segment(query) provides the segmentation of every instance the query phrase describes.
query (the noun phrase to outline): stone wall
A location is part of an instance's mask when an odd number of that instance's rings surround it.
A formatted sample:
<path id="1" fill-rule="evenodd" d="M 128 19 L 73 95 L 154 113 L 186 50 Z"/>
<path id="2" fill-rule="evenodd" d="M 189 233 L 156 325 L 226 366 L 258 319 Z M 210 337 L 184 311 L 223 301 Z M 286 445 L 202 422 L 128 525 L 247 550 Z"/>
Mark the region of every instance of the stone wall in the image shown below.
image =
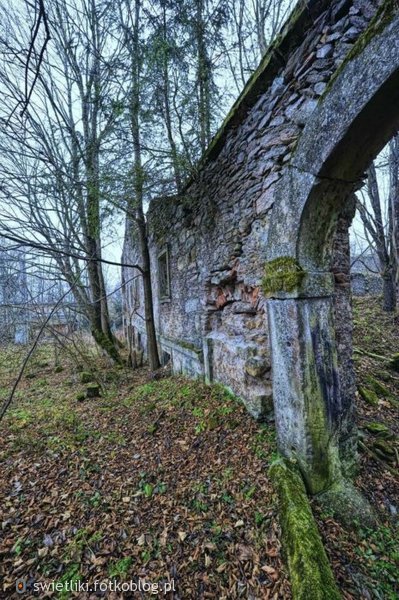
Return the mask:
<path id="1" fill-rule="evenodd" d="M 358 296 L 363 296 L 367 295 L 374 296 L 380 296 L 383 292 L 383 281 L 379 271 L 379 266 L 378 257 L 374 254 L 367 254 L 358 256 L 352 258 L 351 280 L 352 294 Z"/>
<path id="2" fill-rule="evenodd" d="M 328 91 L 329 82 L 375 14 L 379 3 L 371 0 L 312 1 L 300 3 L 275 44 L 266 55 L 203 158 L 197 176 L 190 181 L 181 197 L 160 198 L 151 201 L 148 216 L 157 330 L 162 351 L 171 357 L 174 370 L 223 383 L 244 399 L 251 414 L 258 418 L 266 417 L 272 405 L 270 352 L 265 301 L 261 287 L 268 240 L 268 228 L 274 201 L 274 190 L 291 158 L 301 132 L 315 109 L 321 96 Z M 124 268 L 125 326 L 134 345 L 145 345 L 142 287 L 128 280 L 135 275 L 134 269 Z M 170 299 L 161 300 L 159 296 L 158 256 L 166 249 L 169 257 Z M 123 261 L 133 263 L 139 260 L 133 225 L 127 221 Z"/>

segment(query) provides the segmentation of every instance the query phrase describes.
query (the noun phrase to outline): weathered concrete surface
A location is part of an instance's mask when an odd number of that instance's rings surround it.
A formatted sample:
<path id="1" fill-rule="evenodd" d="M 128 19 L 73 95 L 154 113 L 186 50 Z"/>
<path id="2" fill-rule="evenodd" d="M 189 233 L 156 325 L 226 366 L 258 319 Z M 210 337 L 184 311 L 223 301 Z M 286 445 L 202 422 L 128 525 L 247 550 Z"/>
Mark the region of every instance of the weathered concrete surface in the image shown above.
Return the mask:
<path id="1" fill-rule="evenodd" d="M 336 0 L 331 2 L 313 0 L 301 3 L 281 36 L 264 60 L 205 156 L 196 178 L 190 181 L 183 196 L 153 200 L 148 215 L 156 317 L 161 347 L 170 355 L 175 369 L 224 383 L 243 399 L 254 416 L 264 418 L 270 410 L 272 385 L 281 450 L 287 454 L 298 453 L 311 490 L 329 485 L 332 470 L 343 468 L 337 455 L 353 454 L 352 406 L 353 375 L 351 368 L 348 294 L 344 291 L 344 265 L 334 272 L 333 240 L 347 200 L 358 186 L 367 163 L 397 128 L 399 111 L 399 20 L 397 4 L 392 0 Z M 297 287 L 271 290 L 269 301 L 261 288 L 265 265 L 277 258 L 294 260 L 305 273 Z M 143 345 L 141 284 L 125 286 L 125 323 L 135 344 Z M 158 298 L 158 254 L 165 249 L 169 251 L 171 294 L 166 302 Z M 127 223 L 124 262 L 139 260 L 132 223 Z M 321 450 L 323 465 L 316 465 L 314 455 Z M 135 273 L 125 268 L 123 276 L 126 283 Z M 324 438 L 323 426 L 334 438 Z M 341 245 L 346 243 L 341 231 Z M 288 424 L 285 411 L 291 416 Z"/>
<path id="2" fill-rule="evenodd" d="M 301 137 L 294 157 L 276 189 L 268 240 L 269 260 L 282 256 L 294 258 L 308 274 L 297 291 L 297 303 L 302 305 L 304 297 L 308 296 L 310 304 L 314 295 L 330 299 L 331 291 L 321 283 L 316 292 L 308 284 L 316 272 L 319 277 L 330 272 L 333 259 L 333 241 L 345 204 L 357 188 L 364 170 L 373 156 L 397 129 L 399 124 L 399 18 L 397 7 L 383 30 L 369 40 L 368 44 L 341 69 L 319 104 Z M 333 430 L 338 434 L 334 442 L 338 450 L 340 470 L 346 473 L 352 470 L 355 451 L 353 420 L 354 381 L 351 360 L 351 329 L 350 308 L 342 272 L 336 281 L 335 306 L 335 329 L 326 330 L 325 342 L 330 348 L 329 364 L 325 365 L 326 373 L 317 373 L 317 383 L 325 410 L 334 417 Z M 302 409 L 292 401 L 292 392 L 280 370 L 284 360 L 280 353 L 276 353 L 272 342 L 274 379 L 273 388 L 276 402 L 291 406 L 294 421 Z M 313 476 L 313 450 L 319 446 L 312 441 L 307 451 L 307 458 L 301 454 L 302 468 L 311 490 L 318 486 L 318 478 Z M 320 360 L 320 350 L 315 348 L 307 357 L 301 353 L 306 373 Z M 326 374 L 336 371 L 338 357 L 340 366 L 333 398 L 326 385 Z M 281 447 L 302 453 L 296 446 L 297 440 L 289 431 L 281 441 Z M 326 471 L 337 470 L 337 453 L 325 452 Z M 298 333 L 295 319 L 286 319 L 285 336 L 296 338 Z M 336 395 L 339 399 L 340 410 L 336 412 Z M 339 255 L 340 249 L 336 243 L 334 252 Z"/>
<path id="3" fill-rule="evenodd" d="M 333 304 L 331 298 L 314 298 L 310 299 L 271 300 L 268 304 L 268 314 L 273 354 L 273 389 L 279 447 L 284 448 L 286 456 L 297 459 L 302 470 L 309 490 L 313 493 L 317 493 L 327 488 L 340 474 L 338 459 L 338 427 L 342 417 L 342 410 L 337 357 L 334 345 L 331 341 L 334 337 Z"/>

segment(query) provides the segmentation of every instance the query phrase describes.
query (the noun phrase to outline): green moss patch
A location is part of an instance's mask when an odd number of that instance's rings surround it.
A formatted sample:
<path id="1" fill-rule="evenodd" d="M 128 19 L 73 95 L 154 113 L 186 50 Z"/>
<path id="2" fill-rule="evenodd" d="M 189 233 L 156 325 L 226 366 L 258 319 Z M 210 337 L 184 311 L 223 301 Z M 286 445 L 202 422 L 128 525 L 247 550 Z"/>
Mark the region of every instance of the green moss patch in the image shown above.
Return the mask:
<path id="1" fill-rule="evenodd" d="M 383 438 L 392 436 L 391 435 L 391 433 L 389 429 L 385 424 L 378 422 L 369 422 L 364 425 L 364 428 L 370 433 L 379 437 L 383 437 Z"/>
<path id="2" fill-rule="evenodd" d="M 312 513 L 304 485 L 301 477 L 295 467 L 280 459 L 271 465 L 269 472 L 278 494 L 279 502 L 279 513 L 282 530 L 283 548 L 287 558 L 293 597 L 296 600 L 339 600 L 341 596 L 336 585 L 318 529 Z"/>
<path id="3" fill-rule="evenodd" d="M 358 529 L 360 523 L 373 527 L 377 524 L 377 519 L 374 510 L 359 490 L 348 480 L 341 478 L 326 491 L 318 495 L 316 498 L 324 513 L 331 515 L 349 530 L 354 530 Z"/>
<path id="4" fill-rule="evenodd" d="M 93 381 L 93 377 L 92 373 L 86 371 L 82 371 L 80 375 L 80 382 L 84 384 Z"/>
<path id="5" fill-rule="evenodd" d="M 265 294 L 268 295 L 278 291 L 291 292 L 299 287 L 305 275 L 305 272 L 295 258 L 289 257 L 279 257 L 267 263 L 266 262 L 262 283 L 262 287 Z"/>
<path id="6" fill-rule="evenodd" d="M 376 379 L 369 375 L 365 378 L 369 386 L 376 394 L 385 398 L 389 397 L 391 394 L 390 390 L 384 385 Z"/>
<path id="7" fill-rule="evenodd" d="M 373 406 L 377 406 L 378 404 L 378 397 L 375 391 L 372 390 L 362 386 L 358 386 L 358 391 L 362 399 L 368 404 Z"/>

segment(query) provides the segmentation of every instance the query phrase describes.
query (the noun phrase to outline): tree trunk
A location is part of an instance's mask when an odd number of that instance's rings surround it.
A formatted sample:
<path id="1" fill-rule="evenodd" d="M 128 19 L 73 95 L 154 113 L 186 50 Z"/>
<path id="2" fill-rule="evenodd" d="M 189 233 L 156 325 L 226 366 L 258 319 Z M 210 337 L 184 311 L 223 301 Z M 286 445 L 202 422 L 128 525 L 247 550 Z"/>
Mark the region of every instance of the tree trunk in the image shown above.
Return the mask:
<path id="1" fill-rule="evenodd" d="M 383 310 L 389 312 L 395 311 L 396 305 L 396 288 L 394 278 L 394 274 L 392 269 L 388 269 L 383 275 Z"/>
<path id="2" fill-rule="evenodd" d="M 390 222 L 391 244 L 391 252 L 392 262 L 394 269 L 393 277 L 395 290 L 396 292 L 399 285 L 399 136 L 397 136 L 391 141 L 390 148 L 390 155 L 389 159 L 390 173 Z"/>
<path id="3" fill-rule="evenodd" d="M 160 368 L 160 363 L 155 328 L 153 306 L 153 298 L 151 280 L 151 270 L 147 236 L 145 231 L 143 236 L 140 230 L 139 232 L 143 269 L 143 274 L 142 276 L 144 292 L 144 306 L 147 341 L 147 352 L 149 365 L 152 371 Z"/>
<path id="4" fill-rule="evenodd" d="M 365 214 L 361 214 L 366 227 L 371 232 L 375 245 L 379 261 L 381 275 L 383 279 L 383 310 L 389 312 L 394 311 L 396 304 L 396 296 L 394 287 L 392 286 L 393 280 L 393 268 L 388 247 L 389 240 L 386 240 L 383 221 L 380 196 L 379 191 L 375 165 L 372 163 L 368 172 L 368 191 L 374 215 L 373 222 L 365 223 Z"/>
<path id="5" fill-rule="evenodd" d="M 134 156 L 133 184 L 135 196 L 132 203 L 131 213 L 134 219 L 138 233 L 143 273 L 144 305 L 147 342 L 147 354 L 150 367 L 153 370 L 159 369 L 160 364 L 156 339 L 156 334 L 153 307 L 153 299 L 151 281 L 151 269 L 146 222 L 143 209 L 143 194 L 144 172 L 142 164 L 141 151 L 140 122 L 140 113 L 141 57 L 139 38 L 140 6 L 140 0 L 135 0 L 135 10 L 131 57 L 132 65 L 132 87 L 130 107 L 130 117 Z"/>
<path id="6" fill-rule="evenodd" d="M 182 176 L 178 152 L 173 133 L 172 119 L 171 115 L 170 98 L 169 72 L 168 63 L 168 53 L 164 48 L 163 53 L 163 57 L 162 73 L 163 79 L 162 92 L 164 99 L 164 117 L 167 134 L 170 147 L 175 180 L 177 191 L 180 194 L 182 187 Z M 166 10 L 166 6 L 163 7 L 163 39 L 165 48 L 167 48 L 167 31 Z"/>
<path id="7" fill-rule="evenodd" d="M 199 103 L 199 115 L 200 141 L 201 151 L 204 153 L 211 139 L 210 128 L 210 75 L 209 62 L 206 45 L 205 34 L 204 9 L 204 4 L 203 0 L 197 0 L 196 22 L 197 52 L 197 72 Z"/>

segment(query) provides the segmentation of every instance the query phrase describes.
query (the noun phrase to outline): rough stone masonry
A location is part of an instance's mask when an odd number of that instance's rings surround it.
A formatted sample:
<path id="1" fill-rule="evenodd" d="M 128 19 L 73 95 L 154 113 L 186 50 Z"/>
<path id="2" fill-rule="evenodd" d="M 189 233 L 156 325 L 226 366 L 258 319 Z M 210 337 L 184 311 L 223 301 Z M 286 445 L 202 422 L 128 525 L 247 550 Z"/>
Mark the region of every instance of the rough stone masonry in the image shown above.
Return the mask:
<path id="1" fill-rule="evenodd" d="M 347 64 L 366 52 L 370 40 L 396 24 L 397 10 L 395 2 L 371 0 L 301 1 L 252 77 L 201 161 L 197 176 L 188 183 L 182 196 L 153 199 L 148 212 L 148 221 L 156 322 L 159 344 L 164 361 L 170 360 L 175 372 L 225 384 L 244 401 L 250 413 L 258 419 L 266 418 L 273 407 L 273 386 L 280 446 L 285 454 L 302 456 L 303 469 L 310 472 L 308 482 L 312 492 L 326 488 L 337 460 L 338 448 L 351 448 L 354 383 L 351 359 L 351 326 L 347 230 L 353 216 L 349 199 L 358 186 L 362 176 L 352 179 L 349 172 L 335 178 L 336 186 L 328 188 L 328 199 L 310 215 L 304 211 L 286 232 L 283 219 L 289 220 L 288 196 L 293 192 L 288 182 L 302 138 L 338 82 Z M 131 347 L 145 349 L 142 284 L 139 278 L 124 286 L 124 324 Z M 306 386 L 288 390 L 299 364 L 304 378 L 312 361 L 320 366 L 308 377 L 318 378 L 317 390 L 325 400 L 306 401 Z M 127 220 L 122 262 L 140 262 L 134 224 Z M 309 247 L 295 255 L 294 229 L 311 219 Z M 315 275 L 307 262 L 306 253 L 323 256 L 323 272 Z M 295 166 L 305 182 L 318 175 Z M 124 268 L 122 281 L 127 282 L 135 275 L 134 269 Z M 348 110 L 337 98 L 334 117 Z M 386 140 L 388 124 L 369 154 Z M 320 453 L 330 468 L 314 464 L 316 453 Z M 399 51 L 387 34 L 387 43 L 399 60 Z M 294 251 L 281 252 L 286 236 Z M 309 336 L 310 347 L 294 341 Z M 312 281 L 327 281 L 331 274 L 332 288 Z M 281 225 L 270 230 L 273 216 Z M 319 128 L 328 130 L 326 117 Z M 273 273 L 273 258 L 280 260 Z M 337 428 L 340 439 L 332 444 Z M 317 143 L 309 156 L 318 152 Z M 290 347 L 291 359 L 285 352 Z"/>

